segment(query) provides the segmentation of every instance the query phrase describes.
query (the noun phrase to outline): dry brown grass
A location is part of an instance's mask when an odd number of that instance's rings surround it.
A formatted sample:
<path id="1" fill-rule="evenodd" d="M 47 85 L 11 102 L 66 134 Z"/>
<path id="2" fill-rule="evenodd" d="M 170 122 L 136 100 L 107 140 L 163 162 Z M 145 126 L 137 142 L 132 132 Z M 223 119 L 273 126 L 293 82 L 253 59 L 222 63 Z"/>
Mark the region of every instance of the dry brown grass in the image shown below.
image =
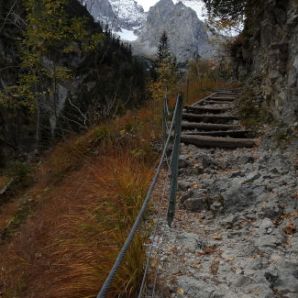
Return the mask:
<path id="1" fill-rule="evenodd" d="M 150 143 L 157 138 L 159 133 L 152 116 L 152 110 L 148 106 L 136 112 L 131 112 L 109 124 L 103 124 L 78 137 L 74 137 L 54 148 L 48 155 L 37 171 L 37 182 L 27 193 L 36 203 L 36 209 L 10 241 L 0 247 L 0 261 L 2 269 L 0 273 L 0 291 L 6 297 L 94 297 L 101 286 L 115 259 L 120 248 L 124 241 L 144 198 L 152 173 L 157 156 Z M 121 296 L 130 298 L 137 289 L 144 259 L 143 235 L 138 234 L 111 289 L 110 297 Z"/>
<path id="2" fill-rule="evenodd" d="M 33 202 L 34 210 L 27 214 L 27 220 L 12 234 L 12 238 L 0 246 L 0 296 L 7 298 L 18 297 L 69 298 L 94 297 L 100 288 L 113 263 L 118 252 L 125 239 L 143 200 L 152 175 L 157 155 L 151 143 L 159 138 L 161 117 L 155 113 L 157 109 L 151 102 L 148 105 L 137 111 L 132 111 L 121 117 L 92 129 L 86 134 L 72 137 L 49 152 L 36 170 L 35 183 L 20 199 L 25 197 L 28 202 Z M 133 243 L 109 293 L 109 297 L 134 297 L 139 283 L 145 256 L 143 246 L 145 234 L 138 234 Z M 222 85 L 206 82 L 199 86 L 195 84 L 190 86 L 190 101 L 206 95 L 212 88 L 222 87 Z M 9 213 L 19 208 L 15 200 Z"/>
<path id="3" fill-rule="evenodd" d="M 10 179 L 9 177 L 5 176 L 0 176 L 0 190 L 2 189 L 9 183 Z"/>
<path id="4" fill-rule="evenodd" d="M 198 101 L 198 100 L 207 96 L 211 93 L 216 89 L 227 88 L 233 88 L 238 86 L 237 84 L 233 83 L 228 83 L 224 81 L 218 80 L 214 80 L 207 77 L 195 80 L 197 79 L 190 79 L 189 82 L 188 89 L 188 93 L 187 90 L 187 84 L 185 83 L 183 87 L 183 90 L 185 90 L 185 94 L 188 94 L 187 99 L 186 97 L 185 103 L 190 105 Z"/>

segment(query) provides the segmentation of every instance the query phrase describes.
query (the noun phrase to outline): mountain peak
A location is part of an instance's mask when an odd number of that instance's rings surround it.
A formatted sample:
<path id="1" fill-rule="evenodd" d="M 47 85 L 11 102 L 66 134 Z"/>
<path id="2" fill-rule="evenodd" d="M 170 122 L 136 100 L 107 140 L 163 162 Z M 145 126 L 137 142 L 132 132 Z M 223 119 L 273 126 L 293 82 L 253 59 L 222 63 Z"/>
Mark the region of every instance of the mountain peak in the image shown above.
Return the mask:
<path id="1" fill-rule="evenodd" d="M 158 1 L 156 5 L 164 5 L 165 4 L 170 5 L 174 5 L 173 1 L 171 0 L 160 0 L 159 3 Z"/>
<path id="2" fill-rule="evenodd" d="M 87 3 L 87 7 L 91 13 L 95 18 L 112 25 L 112 30 L 122 38 L 120 39 L 135 43 L 133 45 L 139 54 L 146 53 L 152 55 L 156 50 L 162 32 L 167 31 L 171 50 L 180 62 L 184 62 L 191 58 L 199 56 L 207 57 L 211 56 L 214 51 L 211 46 L 207 32 L 207 27 L 196 15 L 201 12 L 200 8 L 204 7 L 203 1 L 193 0 L 160 0 L 145 13 L 143 8 L 134 0 L 80 0 Z"/>
<path id="3" fill-rule="evenodd" d="M 207 33 L 206 25 L 198 19 L 195 11 L 184 5 L 184 3 L 176 1 L 176 4 L 171 0 L 160 0 L 157 4 L 150 9 L 148 13 L 147 19 L 140 36 L 139 41 L 153 48 L 157 47 L 162 32 L 166 31 L 169 39 L 169 44 L 171 52 L 176 56 L 178 61 L 183 63 L 192 58 L 200 56 L 205 57 L 210 57 L 214 52 Z"/>

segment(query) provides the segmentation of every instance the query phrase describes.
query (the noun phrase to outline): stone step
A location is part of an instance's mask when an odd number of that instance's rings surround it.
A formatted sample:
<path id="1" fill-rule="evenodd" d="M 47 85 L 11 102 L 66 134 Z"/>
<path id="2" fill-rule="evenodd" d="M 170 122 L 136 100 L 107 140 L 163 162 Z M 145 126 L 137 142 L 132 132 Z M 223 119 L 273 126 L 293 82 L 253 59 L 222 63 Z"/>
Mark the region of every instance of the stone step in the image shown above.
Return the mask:
<path id="1" fill-rule="evenodd" d="M 219 124 L 205 123 L 196 123 L 184 121 L 182 121 L 182 129 L 189 130 L 208 131 L 222 131 L 235 130 L 239 130 L 242 128 L 238 125 Z"/>
<path id="2" fill-rule="evenodd" d="M 198 114 L 202 113 L 203 114 L 207 113 L 216 114 L 220 114 L 228 111 L 232 109 L 228 107 L 220 107 L 216 108 L 210 107 L 199 107 L 185 106 L 185 110 L 192 113 Z"/>
<path id="3" fill-rule="evenodd" d="M 256 145 L 255 140 L 253 139 L 246 139 L 238 138 L 238 139 L 227 137 L 221 137 L 199 136 L 192 136 L 183 134 L 181 137 L 181 141 L 182 143 L 194 145 L 201 148 L 224 148 L 228 149 L 245 148 L 250 148 Z"/>
<path id="4" fill-rule="evenodd" d="M 240 120 L 236 117 L 231 115 L 216 115 L 204 114 L 198 115 L 200 114 L 187 113 L 183 113 L 182 116 L 183 119 L 194 122 L 217 123 L 216 124 L 220 123 L 224 124 L 229 123 L 236 120 Z"/>
<path id="5" fill-rule="evenodd" d="M 196 132 L 184 132 L 185 135 L 201 135 L 219 137 L 223 137 L 242 138 L 253 138 L 255 137 L 255 133 L 253 131 L 245 130 L 231 130 L 226 131 L 214 131 Z"/>

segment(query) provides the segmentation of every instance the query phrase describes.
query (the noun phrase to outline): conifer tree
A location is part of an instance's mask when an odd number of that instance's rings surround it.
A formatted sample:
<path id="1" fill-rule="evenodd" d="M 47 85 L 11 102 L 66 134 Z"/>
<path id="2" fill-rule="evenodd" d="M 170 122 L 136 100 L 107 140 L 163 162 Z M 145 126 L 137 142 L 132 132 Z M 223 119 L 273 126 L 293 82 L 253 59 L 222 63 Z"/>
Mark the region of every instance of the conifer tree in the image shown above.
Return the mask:
<path id="1" fill-rule="evenodd" d="M 151 84 L 150 89 L 152 95 L 155 100 L 160 100 L 163 96 L 167 89 L 170 93 L 176 89 L 177 79 L 177 67 L 176 58 L 172 55 L 170 51 L 168 37 L 165 31 L 161 35 L 159 43 L 157 56 L 156 71 L 157 79 Z"/>
<path id="2" fill-rule="evenodd" d="M 168 39 L 168 37 L 166 31 L 164 31 L 161 36 L 159 41 L 158 50 L 158 62 L 160 62 L 170 57 L 171 56 L 169 48 Z"/>

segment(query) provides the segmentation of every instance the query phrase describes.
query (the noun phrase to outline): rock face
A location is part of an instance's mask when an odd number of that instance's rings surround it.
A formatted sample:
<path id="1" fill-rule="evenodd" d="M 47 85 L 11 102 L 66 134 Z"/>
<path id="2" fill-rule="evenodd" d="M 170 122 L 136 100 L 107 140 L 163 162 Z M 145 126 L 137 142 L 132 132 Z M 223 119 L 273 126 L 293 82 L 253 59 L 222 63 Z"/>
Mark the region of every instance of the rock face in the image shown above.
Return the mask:
<path id="1" fill-rule="evenodd" d="M 115 29 L 119 29 L 118 17 L 114 12 L 113 8 L 109 0 L 102 0 L 98 1 L 92 0 L 78 0 L 86 7 L 89 12 L 95 19 L 97 21 L 103 22 L 104 24 L 108 24 L 111 28 Z"/>
<path id="2" fill-rule="evenodd" d="M 206 11 L 205 4 L 201 1 L 185 0 L 181 1 L 173 0 L 161 0 L 151 7 L 147 14 L 144 10 L 135 0 L 81 0 L 95 19 L 109 25 L 113 30 L 117 34 L 124 40 L 132 42 L 134 53 L 137 55 L 146 55 L 151 56 L 155 54 L 160 37 L 164 30 L 168 33 L 171 52 L 177 57 L 178 62 L 183 63 L 192 58 L 200 56 L 206 58 L 213 56 L 216 51 L 215 46 L 210 43 L 208 35 L 208 29 L 206 25 L 202 20 L 206 19 L 205 15 Z"/>
<path id="3" fill-rule="evenodd" d="M 138 3 L 134 0 L 110 0 L 110 2 L 115 13 L 117 14 L 119 22 L 120 27 L 124 29 L 131 30 L 135 30 L 141 26 L 142 26 L 145 21 L 146 17 L 143 7 L 137 4 Z"/>
<path id="4" fill-rule="evenodd" d="M 248 22 L 256 26 L 248 26 L 249 30 L 244 30 L 241 39 L 234 47 L 234 59 L 236 63 L 236 68 L 235 70 L 239 78 L 252 78 L 251 83 L 257 86 L 261 86 L 260 92 L 271 112 L 277 120 L 288 124 L 292 124 L 298 121 L 298 2 L 295 0 L 265 0 L 258 3 L 256 7 L 256 13 L 249 17 Z"/>
<path id="5" fill-rule="evenodd" d="M 167 31 L 171 51 L 176 56 L 178 61 L 182 62 L 186 62 L 188 59 L 200 56 L 205 57 L 209 57 L 213 55 L 212 47 L 209 41 L 205 24 L 199 20 L 195 11 L 180 2 L 175 5 L 172 0 L 160 0 L 156 5 L 149 10 L 146 22 L 140 36 L 140 42 L 146 43 L 147 42 L 150 47 L 157 47 L 161 35 L 163 31 Z"/>
<path id="6" fill-rule="evenodd" d="M 130 30 L 134 30 L 140 27 L 145 21 L 145 13 L 143 8 L 134 0 L 80 0 L 81 3 L 86 6 L 86 7 L 90 13 L 96 20 L 108 25 L 116 32 L 123 30 L 121 29 Z"/>

